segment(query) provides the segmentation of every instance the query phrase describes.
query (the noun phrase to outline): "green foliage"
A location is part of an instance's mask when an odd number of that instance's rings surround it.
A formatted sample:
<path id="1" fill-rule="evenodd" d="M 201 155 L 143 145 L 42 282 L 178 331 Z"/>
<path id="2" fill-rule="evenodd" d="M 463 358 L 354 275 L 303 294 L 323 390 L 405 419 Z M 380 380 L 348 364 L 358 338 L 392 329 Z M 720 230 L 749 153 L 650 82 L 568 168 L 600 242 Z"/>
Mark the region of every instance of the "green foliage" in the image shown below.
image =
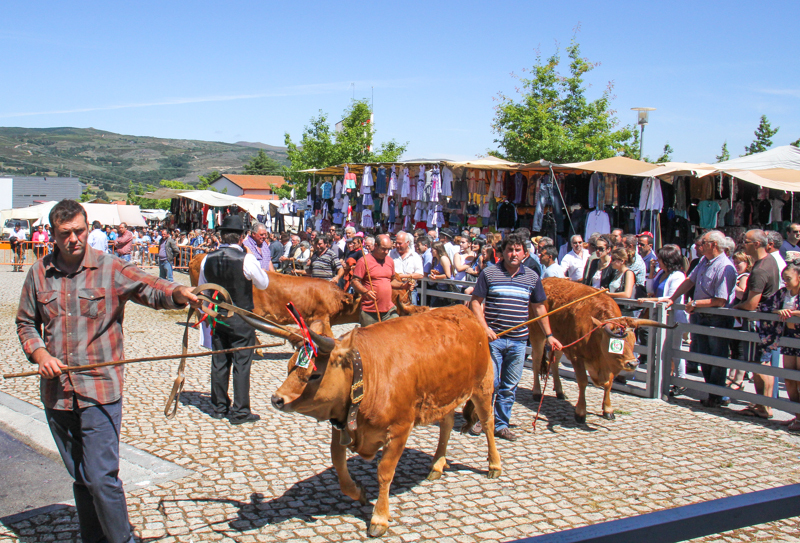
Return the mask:
<path id="1" fill-rule="evenodd" d="M 184 190 L 193 190 L 194 187 L 186 183 L 180 181 L 174 180 L 170 180 L 162 179 L 159 186 L 171 189 Z"/>
<path id="2" fill-rule="evenodd" d="M 796 147 L 800 147 L 800 138 L 798 138 L 798 139 L 790 144 Z"/>
<path id="3" fill-rule="evenodd" d="M 103 200 L 110 203 L 110 199 L 105 190 L 100 189 L 95 195 L 94 198 Z"/>
<path id="4" fill-rule="evenodd" d="M 407 143 L 401 144 L 392 139 L 371 150 L 373 144 L 375 131 L 370 122 L 371 110 L 366 100 L 354 100 L 345 111 L 340 132 L 334 132 L 328 122 L 328 115 L 320 111 L 318 117 L 312 117 L 310 124 L 305 127 L 299 144 L 293 143 L 289 133 L 285 133 L 285 143 L 291 165 L 285 175 L 291 179 L 291 185 L 295 187 L 297 196 L 302 198 L 305 194 L 306 180 L 310 174 L 299 173 L 300 170 L 326 167 L 346 163 L 387 162 L 397 161 L 407 148 Z M 287 186 L 285 196 L 291 191 L 291 186 Z M 279 195 L 285 191 L 278 190 Z"/>
<path id="5" fill-rule="evenodd" d="M 597 66 L 581 56 L 579 45 L 574 37 L 566 50 L 569 60 L 569 74 L 565 76 L 557 71 L 561 59 L 558 51 L 545 60 L 538 54 L 530 78 L 520 77 L 519 100 L 515 101 L 501 93 L 492 127 L 498 137 L 494 140 L 499 146 L 505 158 L 519 162 L 530 162 L 540 159 L 563 163 L 608 158 L 627 151 L 626 144 L 635 137 L 633 128 L 627 126 L 617 129 L 618 121 L 610 107 L 612 84 L 595 100 L 587 100 L 584 76 Z"/>
<path id="6" fill-rule="evenodd" d="M 209 185 L 222 177 L 219 171 L 214 170 L 206 176 L 198 176 L 199 182 L 197 186 L 198 190 L 215 190 Z"/>
<path id="7" fill-rule="evenodd" d="M 766 151 L 773 145 L 772 138 L 779 131 L 779 127 L 772 128 L 766 116 L 767 115 L 762 115 L 758 127 L 754 133 L 756 137 L 754 141 L 750 145 L 745 147 L 745 156 Z"/>
<path id="8" fill-rule="evenodd" d="M 256 155 L 252 157 L 250 161 L 244 166 L 244 173 L 250 175 L 282 175 L 284 170 L 283 166 L 275 160 L 268 156 L 263 149 L 260 149 Z"/>
<path id="9" fill-rule="evenodd" d="M 674 151 L 667 141 L 664 146 L 662 153 L 663 154 L 654 161 L 657 163 L 662 163 L 669 162 L 672 154 Z"/>
<path id="10" fill-rule="evenodd" d="M 720 155 L 719 155 L 715 157 L 717 162 L 722 162 L 726 161 L 730 159 L 730 155 L 729 151 L 727 147 L 727 141 L 725 141 L 722 146 Z"/>

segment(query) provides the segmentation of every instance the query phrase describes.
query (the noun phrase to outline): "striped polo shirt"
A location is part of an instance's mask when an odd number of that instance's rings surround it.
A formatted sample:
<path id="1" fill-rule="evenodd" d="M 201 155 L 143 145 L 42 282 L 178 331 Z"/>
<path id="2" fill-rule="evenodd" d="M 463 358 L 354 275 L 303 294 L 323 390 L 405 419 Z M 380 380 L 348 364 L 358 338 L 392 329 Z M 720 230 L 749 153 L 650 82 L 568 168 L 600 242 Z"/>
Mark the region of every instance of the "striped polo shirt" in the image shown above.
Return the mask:
<path id="1" fill-rule="evenodd" d="M 512 277 L 505 267 L 504 263 L 500 262 L 496 265 L 487 267 L 480 273 L 472 296 L 484 299 L 484 313 L 487 324 L 494 332 L 498 333 L 529 320 L 529 303 L 540 303 L 546 301 L 546 296 L 539 277 L 535 272 L 525 266 L 520 266 L 519 271 Z M 504 336 L 509 339 L 518 340 L 526 340 L 528 336 L 528 327 L 523 327 Z"/>

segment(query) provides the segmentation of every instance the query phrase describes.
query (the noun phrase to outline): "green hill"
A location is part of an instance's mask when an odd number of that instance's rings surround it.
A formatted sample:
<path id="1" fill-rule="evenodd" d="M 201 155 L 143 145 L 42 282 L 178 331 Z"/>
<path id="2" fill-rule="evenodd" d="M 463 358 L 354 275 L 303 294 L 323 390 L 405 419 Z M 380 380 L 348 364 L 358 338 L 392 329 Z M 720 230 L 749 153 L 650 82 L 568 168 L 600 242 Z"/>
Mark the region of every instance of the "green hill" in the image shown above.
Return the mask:
<path id="1" fill-rule="evenodd" d="M 184 140 L 124 135 L 88 128 L 30 128 L 0 127 L 0 176 L 76 176 L 85 182 L 107 191 L 127 193 L 130 183 L 158 185 L 162 179 L 177 180 L 192 184 L 198 182 L 198 176 L 217 170 L 223 173 L 241 173 L 245 164 L 261 149 L 281 164 L 288 164 L 285 148 L 256 143 L 241 142 L 234 144 L 193 140 Z"/>

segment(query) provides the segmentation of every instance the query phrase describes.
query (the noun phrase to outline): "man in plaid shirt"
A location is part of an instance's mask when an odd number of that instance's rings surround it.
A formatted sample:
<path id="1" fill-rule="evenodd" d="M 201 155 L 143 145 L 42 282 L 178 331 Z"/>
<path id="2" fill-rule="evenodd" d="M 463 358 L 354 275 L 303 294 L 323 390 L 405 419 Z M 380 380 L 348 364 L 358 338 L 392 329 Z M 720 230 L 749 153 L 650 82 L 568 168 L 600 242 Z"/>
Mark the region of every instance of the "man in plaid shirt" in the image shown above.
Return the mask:
<path id="1" fill-rule="evenodd" d="M 61 372 L 66 367 L 124 359 L 122 327 L 125 303 L 129 300 L 156 309 L 175 309 L 190 304 L 198 306 L 198 300 L 189 287 L 165 281 L 145 273 L 132 264 L 87 246 L 88 228 L 85 210 L 74 200 L 63 200 L 53 207 L 49 218 L 56 247 L 54 252 L 35 262 L 26 277 L 16 318 L 17 330 L 24 351 L 29 360 L 39 365 L 41 397 L 50 429 L 65 465 L 75 481 L 73 487 L 82 540 L 87 542 L 106 541 L 113 543 L 133 541 L 122 483 L 119 479 L 119 437 L 122 413 L 123 365 L 76 373 Z"/>

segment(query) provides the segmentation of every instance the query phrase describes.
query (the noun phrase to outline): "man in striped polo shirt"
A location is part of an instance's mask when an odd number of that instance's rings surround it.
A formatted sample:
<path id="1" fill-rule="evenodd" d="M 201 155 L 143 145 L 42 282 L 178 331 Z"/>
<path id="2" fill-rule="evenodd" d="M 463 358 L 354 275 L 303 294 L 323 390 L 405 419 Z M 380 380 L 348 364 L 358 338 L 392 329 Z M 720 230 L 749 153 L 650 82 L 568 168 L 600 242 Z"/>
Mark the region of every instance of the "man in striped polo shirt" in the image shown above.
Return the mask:
<path id="1" fill-rule="evenodd" d="M 528 333 L 527 325 L 498 338 L 498 334 L 510 328 L 523 323 L 534 316 L 544 315 L 547 311 L 545 304 L 546 296 L 539 277 L 534 271 L 521 264 L 526 257 L 525 240 L 521 235 L 515 233 L 506 237 L 502 244 L 503 259 L 495 266 L 488 266 L 480 273 L 470 301 L 470 308 L 484 327 L 490 342 L 489 346 L 494 365 L 494 394 L 495 436 L 514 442 L 518 438 L 509 428 L 510 417 L 517 387 L 522 376 Z M 551 333 L 549 319 L 545 317 L 538 321 L 546 337 L 551 349 L 560 350 L 562 345 Z M 481 430 L 478 422 L 470 431 L 477 435 Z"/>

